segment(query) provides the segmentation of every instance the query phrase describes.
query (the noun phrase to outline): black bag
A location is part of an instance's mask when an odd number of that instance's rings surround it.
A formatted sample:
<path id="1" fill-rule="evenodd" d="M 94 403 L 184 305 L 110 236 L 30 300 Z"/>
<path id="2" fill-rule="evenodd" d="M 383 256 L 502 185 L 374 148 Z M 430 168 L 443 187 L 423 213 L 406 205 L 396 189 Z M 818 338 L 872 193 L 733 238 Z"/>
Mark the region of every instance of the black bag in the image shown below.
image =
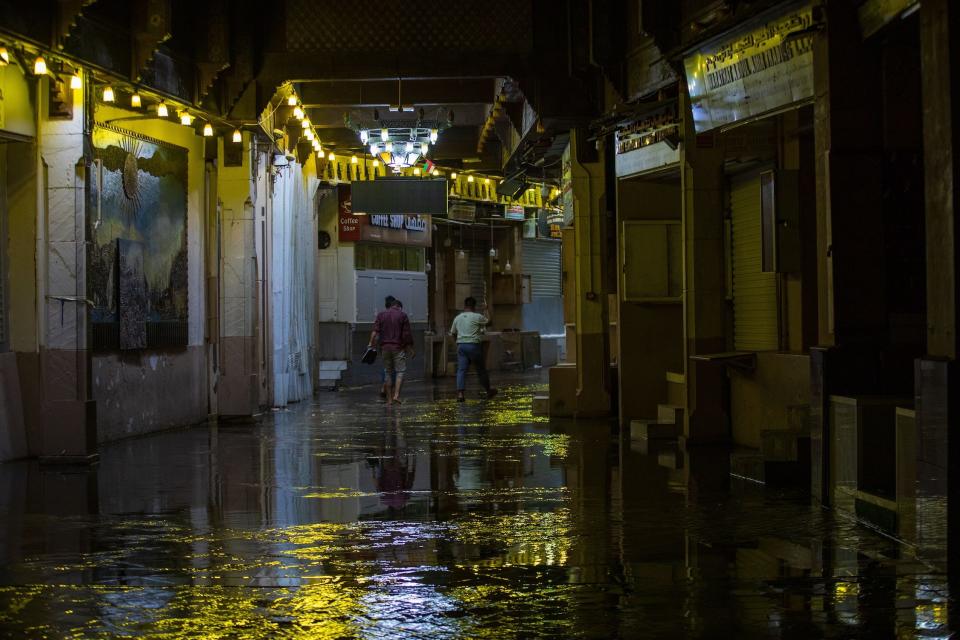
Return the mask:
<path id="1" fill-rule="evenodd" d="M 368 346 L 361 359 L 364 364 L 373 364 L 376 360 L 377 354 L 377 350 L 373 347 Z"/>

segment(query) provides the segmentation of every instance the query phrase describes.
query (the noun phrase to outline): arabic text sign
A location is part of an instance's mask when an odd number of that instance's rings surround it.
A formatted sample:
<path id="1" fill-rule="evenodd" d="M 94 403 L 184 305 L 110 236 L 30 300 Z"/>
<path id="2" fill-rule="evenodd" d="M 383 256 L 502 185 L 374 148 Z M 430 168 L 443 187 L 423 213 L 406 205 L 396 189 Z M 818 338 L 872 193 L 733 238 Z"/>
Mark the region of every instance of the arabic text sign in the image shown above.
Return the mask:
<path id="1" fill-rule="evenodd" d="M 763 114 L 813 98 L 813 66 L 812 35 L 807 31 L 812 25 L 811 6 L 802 6 L 778 17 L 748 23 L 732 33 L 710 43 L 687 57 L 684 61 L 696 132 L 701 132 Z"/>

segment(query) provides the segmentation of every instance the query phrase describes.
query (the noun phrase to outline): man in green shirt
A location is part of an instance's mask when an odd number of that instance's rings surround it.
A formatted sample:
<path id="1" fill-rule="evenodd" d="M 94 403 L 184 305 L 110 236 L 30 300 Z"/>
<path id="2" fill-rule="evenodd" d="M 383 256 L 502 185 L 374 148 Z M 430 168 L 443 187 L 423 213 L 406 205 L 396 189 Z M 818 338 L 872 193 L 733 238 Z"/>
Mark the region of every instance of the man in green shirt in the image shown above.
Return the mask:
<path id="1" fill-rule="evenodd" d="M 485 390 L 488 398 L 493 398 L 497 393 L 497 389 L 491 388 L 487 371 L 485 366 L 481 341 L 485 326 L 489 323 L 489 318 L 476 312 L 476 300 L 472 297 L 467 297 L 464 302 L 464 311 L 454 318 L 450 332 L 457 339 L 458 351 L 457 388 L 458 394 L 457 398 L 458 402 L 464 402 L 464 397 L 467 371 L 471 363 L 476 367 L 481 384 Z"/>

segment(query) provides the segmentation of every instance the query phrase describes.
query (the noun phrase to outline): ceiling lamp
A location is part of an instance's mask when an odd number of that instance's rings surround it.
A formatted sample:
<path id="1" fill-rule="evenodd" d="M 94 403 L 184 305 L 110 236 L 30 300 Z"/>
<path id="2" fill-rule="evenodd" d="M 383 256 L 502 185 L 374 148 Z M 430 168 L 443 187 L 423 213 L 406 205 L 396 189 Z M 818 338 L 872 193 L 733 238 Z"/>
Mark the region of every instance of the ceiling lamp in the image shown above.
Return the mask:
<path id="1" fill-rule="evenodd" d="M 181 111 L 179 115 L 181 124 L 187 126 L 191 126 L 194 117 L 186 111 Z"/>
<path id="2" fill-rule="evenodd" d="M 305 130 L 304 135 L 305 136 L 307 140 L 311 141 L 315 139 L 315 136 L 312 129 L 309 129 Z"/>
<path id="3" fill-rule="evenodd" d="M 10 57 L 8 49 L 5 47 L 0 47 L 0 64 L 4 65 L 9 64 Z"/>
<path id="4" fill-rule="evenodd" d="M 232 141 L 235 143 L 241 143 L 242 141 L 242 134 L 240 129 L 235 129 L 232 136 Z"/>
<path id="5" fill-rule="evenodd" d="M 204 125 L 203 132 L 203 136 L 206 137 L 211 137 L 214 135 L 214 131 L 212 126 L 209 122 Z"/>
<path id="6" fill-rule="evenodd" d="M 47 72 L 47 66 L 45 61 L 42 56 L 38 56 L 35 60 L 34 69 L 34 75 L 45 75 Z"/>
<path id="7" fill-rule="evenodd" d="M 304 117 L 301 123 L 302 128 L 305 129 L 309 129 L 311 125 L 310 119 L 306 117 Z"/>
<path id="8" fill-rule="evenodd" d="M 288 96 L 287 101 L 288 106 L 296 106 L 298 103 L 298 99 L 295 91 Z"/>
<path id="9" fill-rule="evenodd" d="M 458 174 L 455 172 L 451 172 L 451 178 L 452 180 L 456 180 Z"/>
<path id="10" fill-rule="evenodd" d="M 82 88 L 82 81 L 79 70 L 76 70 L 71 77 L 70 82 L 70 88 L 73 90 L 78 90 Z"/>
<path id="11" fill-rule="evenodd" d="M 165 102 L 161 101 L 157 107 L 157 116 L 161 118 L 165 118 L 169 116 L 168 108 Z"/>
<path id="12" fill-rule="evenodd" d="M 142 107 L 142 102 L 141 97 L 138 92 L 134 92 L 131 96 L 131 107 L 138 108 Z"/>
<path id="13" fill-rule="evenodd" d="M 115 102 L 115 96 L 114 91 L 111 86 L 108 85 L 104 87 L 102 97 L 103 102 L 108 103 Z"/>
<path id="14" fill-rule="evenodd" d="M 391 167 L 394 173 L 398 173 L 423 161 L 426 157 L 432 144 L 436 143 L 441 132 L 452 125 L 454 113 L 438 110 L 436 119 L 427 119 L 422 108 L 417 118 L 402 116 L 397 118 L 381 119 L 377 110 L 373 112 L 373 122 L 353 122 L 348 114 L 344 117 L 346 124 L 356 132 L 361 142 L 368 150 L 371 156 Z M 413 106 L 404 105 L 398 92 L 398 102 L 390 108 L 391 113 L 416 111 Z M 427 168 L 427 173 L 431 173 L 431 168 Z"/>
<path id="15" fill-rule="evenodd" d="M 302 120 L 305 116 L 305 114 L 302 108 L 299 105 L 294 108 L 293 113 L 294 117 L 300 120 Z"/>
<path id="16" fill-rule="evenodd" d="M 472 175 L 468 175 L 467 181 L 470 183 L 473 183 L 474 181 L 474 176 Z"/>

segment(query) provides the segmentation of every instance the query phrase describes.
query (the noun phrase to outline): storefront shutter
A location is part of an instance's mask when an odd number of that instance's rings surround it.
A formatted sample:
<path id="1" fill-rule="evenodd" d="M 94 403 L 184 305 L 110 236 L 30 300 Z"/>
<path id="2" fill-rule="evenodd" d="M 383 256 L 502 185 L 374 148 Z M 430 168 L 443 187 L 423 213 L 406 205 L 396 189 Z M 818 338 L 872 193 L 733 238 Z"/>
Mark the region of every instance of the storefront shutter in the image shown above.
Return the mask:
<path id="1" fill-rule="evenodd" d="M 561 283 L 561 242 L 554 240 L 523 239 L 522 252 L 523 274 L 531 276 L 531 297 L 558 297 L 562 294 Z"/>
<path id="2" fill-rule="evenodd" d="M 775 350 L 779 348 L 776 279 L 776 273 L 761 271 L 761 253 L 762 247 L 760 181 L 758 175 L 754 174 L 744 178 L 739 177 L 730 181 L 730 203 L 732 223 L 732 255 L 734 322 L 734 341 L 736 349 L 748 351 Z"/>

